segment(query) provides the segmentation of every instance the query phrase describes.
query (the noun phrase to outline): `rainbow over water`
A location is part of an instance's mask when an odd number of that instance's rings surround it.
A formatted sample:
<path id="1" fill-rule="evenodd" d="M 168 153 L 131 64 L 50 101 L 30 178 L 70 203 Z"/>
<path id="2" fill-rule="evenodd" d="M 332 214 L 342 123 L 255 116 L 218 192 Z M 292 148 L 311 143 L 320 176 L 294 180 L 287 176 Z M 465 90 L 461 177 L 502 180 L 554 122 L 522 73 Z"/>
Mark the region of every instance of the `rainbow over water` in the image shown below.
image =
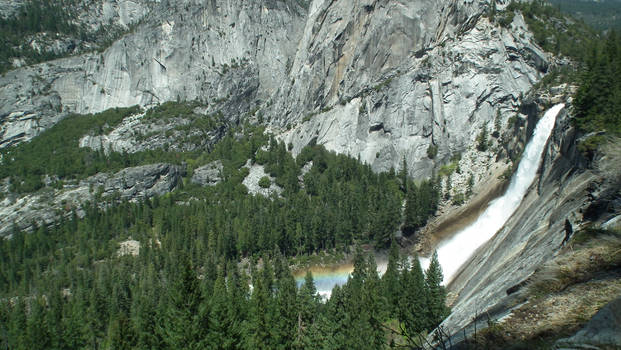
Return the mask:
<path id="1" fill-rule="evenodd" d="M 315 285 L 318 293 L 323 299 L 327 299 L 330 297 L 332 289 L 337 285 L 341 286 L 345 284 L 353 271 L 353 265 L 351 262 L 343 264 L 324 266 L 314 266 L 304 269 L 298 270 L 293 273 L 297 286 L 299 287 L 304 283 L 306 272 L 309 271 L 312 273 Z M 386 262 L 378 262 L 377 272 L 381 275 L 386 271 Z"/>

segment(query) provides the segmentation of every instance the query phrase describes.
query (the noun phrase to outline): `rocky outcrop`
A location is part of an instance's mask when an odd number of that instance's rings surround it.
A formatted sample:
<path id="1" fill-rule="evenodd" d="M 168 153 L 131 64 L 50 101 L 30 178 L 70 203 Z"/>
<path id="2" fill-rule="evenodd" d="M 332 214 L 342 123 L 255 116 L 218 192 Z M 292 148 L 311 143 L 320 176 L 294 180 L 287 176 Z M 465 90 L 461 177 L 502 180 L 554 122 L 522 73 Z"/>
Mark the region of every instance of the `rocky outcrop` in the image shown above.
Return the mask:
<path id="1" fill-rule="evenodd" d="M 0 3 L 0 17 L 5 18 L 6 18 L 15 14 L 23 4 L 25 2 L 22 0 L 1 0 Z"/>
<path id="2" fill-rule="evenodd" d="M 150 150 L 162 150 L 178 152 L 185 152 L 199 150 L 208 150 L 226 134 L 227 126 L 225 122 L 212 122 L 217 125 L 211 129 L 196 127 L 191 119 L 179 117 L 169 118 L 165 120 L 145 118 L 145 113 L 128 117 L 106 135 L 84 135 L 79 141 L 79 147 L 89 148 L 95 150 L 102 150 L 106 155 L 111 151 L 122 153 L 135 153 Z M 214 119 L 214 116 L 203 113 L 192 116 L 195 118 Z"/>
<path id="3" fill-rule="evenodd" d="M 520 94 L 526 93 L 538 79 L 544 66 L 536 64 L 531 57 L 537 56 L 539 62 L 546 62 L 546 56 L 534 45 L 521 16 L 516 16 L 510 28 L 500 28 L 480 16 L 481 4 L 476 2 L 466 4 L 454 2 L 419 2 L 382 4 L 371 1 L 352 6 L 346 1 L 318 8 L 308 16 L 310 22 L 317 16 L 330 25 L 307 28 L 301 44 L 309 48 L 299 51 L 291 72 L 298 72 L 290 85 L 283 88 L 287 97 L 278 99 L 279 124 L 293 126 L 282 137 L 287 143 L 292 142 L 294 154 L 311 141 L 324 145 L 328 149 L 358 157 L 376 170 L 398 169 L 404 155 L 408 162 L 413 177 L 428 177 L 436 165 L 445 163 L 454 155 L 466 150 L 484 125 L 492 130 L 495 116 L 500 113 L 502 127 L 517 110 Z M 438 148 L 436 159 L 428 159 L 427 152 L 430 146 Z"/>
<path id="4" fill-rule="evenodd" d="M 5 67 L 18 68 L 33 60 L 32 53 L 42 54 L 49 57 L 60 57 L 80 54 L 103 49 L 111 42 L 119 38 L 145 17 L 151 7 L 150 1 L 146 0 L 81 0 L 79 1 L 66 1 L 61 4 L 53 2 L 34 2 L 38 6 L 42 6 L 38 9 L 41 13 L 33 15 L 54 16 L 54 21 L 63 21 L 58 27 L 64 29 L 57 32 L 44 27 L 37 33 L 26 32 L 19 36 L 8 41 L 13 45 L 13 57 L 3 57 L 0 62 Z M 30 8 L 33 2 L 21 0 L 0 0 L 0 18 L 11 18 L 21 13 L 23 6 L 27 6 L 26 10 L 33 12 Z M 44 57 L 34 58 L 37 61 Z M 27 55 L 26 59 L 20 55 Z"/>
<path id="5" fill-rule="evenodd" d="M 581 330 L 571 337 L 557 341 L 556 346 L 557 349 L 589 349 L 610 348 L 621 348 L 621 296 L 600 309 L 597 313 Z"/>
<path id="6" fill-rule="evenodd" d="M 241 183 L 247 188 L 249 193 L 255 195 L 260 195 L 266 197 L 270 197 L 273 195 L 279 196 L 282 193 L 283 189 L 277 185 L 274 181 L 275 179 L 265 172 L 264 167 L 261 165 L 255 164 L 251 166 L 249 162 L 245 165 L 249 170 L 248 174 Z M 269 178 L 270 183 L 268 187 L 264 187 L 260 186 L 260 180 L 265 177 Z"/>
<path id="7" fill-rule="evenodd" d="M 130 238 L 130 239 L 119 243 L 119 247 L 117 251 L 117 256 L 119 257 L 128 255 L 133 256 L 138 256 L 140 251 L 141 243 L 138 241 L 134 240 Z"/>
<path id="8" fill-rule="evenodd" d="M 193 170 L 193 174 L 191 180 L 192 182 L 201 186 L 214 186 L 222 181 L 222 174 L 223 166 L 222 162 L 218 160 L 205 165 Z"/>
<path id="9" fill-rule="evenodd" d="M 167 193 L 171 191 L 176 187 L 185 171 L 184 167 L 161 163 L 130 168 L 125 169 L 113 174 L 100 173 L 72 185 L 66 185 L 63 189 L 57 190 L 49 188 L 38 193 L 17 198 L 10 196 L 0 202 L 0 237 L 10 235 L 14 227 L 23 230 L 30 230 L 35 224 L 39 226 L 52 224 L 62 216 L 71 214 L 71 210 L 75 210 L 79 216 L 83 214 L 81 207 L 84 202 L 109 198 L 120 200 L 137 200 Z"/>
<path id="10" fill-rule="evenodd" d="M 124 169 L 111 176 L 108 174 L 98 174 L 87 179 L 80 184 L 87 184 L 102 192 L 103 197 L 119 193 L 121 200 L 130 200 L 140 198 L 146 198 L 158 195 L 162 195 L 171 191 L 176 187 L 180 180 L 181 176 L 185 175 L 185 170 L 183 167 L 163 163 L 147 165 Z"/>

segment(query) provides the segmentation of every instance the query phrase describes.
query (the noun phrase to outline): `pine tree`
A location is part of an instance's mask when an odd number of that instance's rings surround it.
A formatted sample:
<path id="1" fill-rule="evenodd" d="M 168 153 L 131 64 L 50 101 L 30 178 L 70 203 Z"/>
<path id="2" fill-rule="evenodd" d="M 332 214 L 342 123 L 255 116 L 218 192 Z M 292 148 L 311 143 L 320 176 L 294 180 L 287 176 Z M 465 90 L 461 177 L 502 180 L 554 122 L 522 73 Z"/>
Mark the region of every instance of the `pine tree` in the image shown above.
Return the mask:
<path id="1" fill-rule="evenodd" d="M 437 251 L 434 251 L 428 268 L 425 274 L 425 281 L 427 292 L 428 307 L 427 314 L 428 327 L 431 329 L 436 327 L 449 314 L 449 310 L 446 304 L 446 288 L 442 285 L 443 277 L 442 270 L 438 258 Z"/>
<path id="2" fill-rule="evenodd" d="M 200 349 L 204 339 L 204 333 L 207 329 L 206 321 L 207 317 L 206 311 L 202 305 L 203 301 L 195 272 L 188 258 L 182 256 L 180 264 L 180 269 L 178 277 L 174 279 L 171 288 L 169 288 L 169 303 L 166 314 L 163 337 L 169 349 Z"/>
<path id="3" fill-rule="evenodd" d="M 304 328 L 306 328 L 313 323 L 318 310 L 319 302 L 317 292 L 312 274 L 309 270 L 305 276 L 305 280 L 301 287 L 299 291 L 299 312 L 300 322 Z"/>
<path id="4" fill-rule="evenodd" d="M 371 349 L 381 349 L 386 341 L 385 334 L 383 327 L 383 323 L 385 319 L 387 303 L 382 291 L 381 284 L 377 271 L 377 267 L 374 256 L 371 253 L 368 258 L 368 276 L 365 282 L 363 292 L 363 297 L 361 303 L 361 314 L 365 316 L 363 318 L 367 324 L 365 325 L 368 330 L 365 334 L 366 342 L 367 347 Z"/>
<path id="5" fill-rule="evenodd" d="M 408 236 L 412 235 L 415 231 L 420 225 L 420 205 L 419 201 L 417 197 L 417 187 L 413 184 L 408 187 L 406 195 L 406 200 L 404 216 L 404 223 L 402 231 L 404 235 Z"/>
<path id="6" fill-rule="evenodd" d="M 402 332 L 410 342 L 416 341 L 416 337 L 420 332 L 424 331 L 427 324 L 426 317 L 427 319 L 426 306 L 428 302 L 426 292 L 424 275 L 417 256 L 416 255 L 412 258 L 413 263 L 410 269 L 408 260 L 404 257 L 403 267 L 401 272 L 399 281 L 401 286 L 402 294 L 399 300 L 398 317 L 402 326 Z"/>
<path id="7" fill-rule="evenodd" d="M 400 259 L 398 246 L 393 239 L 388 258 L 388 262 L 386 271 L 382 277 L 383 294 L 387 300 L 389 311 L 391 315 L 397 315 L 399 295 L 401 294 L 401 289 L 399 285 L 399 265 Z"/>
<path id="8" fill-rule="evenodd" d="M 276 316 L 274 320 L 273 328 L 274 332 L 273 336 L 276 349 L 291 349 L 298 333 L 298 325 L 297 294 L 297 289 L 294 278 L 284 260 L 280 257 L 276 262 L 277 267 L 276 277 L 277 275 L 276 288 Z"/>
<path id="9" fill-rule="evenodd" d="M 29 349 L 46 349 L 50 347 L 50 341 L 49 326 L 46 321 L 45 314 L 45 300 L 38 298 L 30 302 L 30 314 L 28 318 L 26 332 L 26 337 Z"/>
<path id="10" fill-rule="evenodd" d="M 229 319 L 228 309 L 227 290 L 225 282 L 225 278 L 223 268 L 221 268 L 219 272 L 213 288 L 213 293 L 210 299 L 210 310 L 209 322 L 210 326 L 209 333 L 209 347 L 213 349 L 232 349 L 233 345 L 232 341 L 234 340 L 229 334 L 232 325 Z"/>
<path id="11" fill-rule="evenodd" d="M 236 263 L 232 261 L 228 269 L 229 273 L 228 274 L 228 319 L 230 323 L 229 336 L 231 339 L 231 347 L 234 349 L 240 349 L 243 347 L 244 327 L 244 323 L 247 320 L 249 291 L 248 282 L 248 277 L 244 274 L 240 274 L 238 269 Z"/>
<path id="12" fill-rule="evenodd" d="M 401 188 L 404 193 L 408 193 L 408 167 L 406 159 L 404 155 L 402 159 L 402 163 L 401 168 L 399 172 L 399 178 L 401 182 Z"/>
<path id="13" fill-rule="evenodd" d="M 263 268 L 260 274 L 256 274 L 253 278 L 253 289 L 251 299 L 251 318 L 249 321 L 249 332 L 250 336 L 247 340 L 247 349 L 271 349 L 273 345 L 271 334 L 271 327 L 273 319 L 273 305 L 272 301 L 273 279 L 270 264 L 264 256 L 263 261 Z"/>
<path id="14" fill-rule="evenodd" d="M 28 349 L 27 339 L 24 332 L 27 326 L 26 306 L 24 301 L 22 297 L 18 297 L 18 298 L 12 307 L 9 318 L 10 321 L 8 327 L 9 349 Z"/>

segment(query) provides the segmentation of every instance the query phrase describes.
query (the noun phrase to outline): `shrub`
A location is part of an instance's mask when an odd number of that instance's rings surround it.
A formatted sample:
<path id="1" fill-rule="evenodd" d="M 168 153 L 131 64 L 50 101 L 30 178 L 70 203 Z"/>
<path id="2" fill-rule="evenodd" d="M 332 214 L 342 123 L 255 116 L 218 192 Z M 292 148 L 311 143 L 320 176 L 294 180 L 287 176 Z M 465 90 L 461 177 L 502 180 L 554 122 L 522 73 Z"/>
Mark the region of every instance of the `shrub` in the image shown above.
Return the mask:
<path id="1" fill-rule="evenodd" d="M 465 201 L 465 196 L 463 193 L 459 193 L 453 196 L 453 198 L 452 203 L 455 205 L 462 205 Z"/>
<path id="2" fill-rule="evenodd" d="M 487 126 L 484 126 L 481 132 L 477 137 L 476 139 L 477 145 L 477 150 L 481 151 L 482 152 L 487 151 L 488 147 L 488 145 Z"/>
<path id="3" fill-rule="evenodd" d="M 438 151 L 438 147 L 432 144 L 431 143 L 427 149 L 427 155 L 429 159 L 434 159 L 437 155 Z"/>
<path id="4" fill-rule="evenodd" d="M 269 188 L 271 185 L 271 181 L 269 177 L 268 176 L 264 176 L 259 180 L 258 185 L 263 188 Z"/>

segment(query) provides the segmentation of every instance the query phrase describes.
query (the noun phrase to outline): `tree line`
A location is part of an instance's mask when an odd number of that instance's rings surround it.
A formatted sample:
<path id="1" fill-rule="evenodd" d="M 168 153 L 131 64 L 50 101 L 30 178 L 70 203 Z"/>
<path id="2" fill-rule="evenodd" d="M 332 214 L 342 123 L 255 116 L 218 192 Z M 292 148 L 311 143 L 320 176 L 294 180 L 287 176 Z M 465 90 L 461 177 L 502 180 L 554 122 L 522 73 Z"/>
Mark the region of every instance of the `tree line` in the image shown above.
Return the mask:
<path id="1" fill-rule="evenodd" d="M 584 132 L 592 132 L 603 131 L 612 136 L 621 136 L 621 40 L 615 31 L 611 31 L 601 39 L 590 44 L 579 79 L 579 88 L 576 93 L 573 103 L 575 116 L 574 120 L 576 125 Z M 598 140 L 597 137 L 591 140 L 595 145 L 603 140 Z"/>
<path id="2" fill-rule="evenodd" d="M 387 272 L 380 279 L 373 255 L 366 255 L 358 248 L 354 256 L 354 271 L 345 285 L 334 288 L 330 299 L 322 303 L 316 291 L 312 275 L 307 273 L 304 283 L 298 288 L 285 258 L 277 252 L 267 253 L 256 263 L 246 266 L 209 255 L 196 262 L 183 251 L 173 251 L 145 245 L 138 257 L 118 257 L 101 261 L 88 269 L 72 269 L 69 276 L 71 283 L 66 285 L 54 279 L 25 295 L 0 299 L 0 347 L 12 349 L 327 349 L 381 349 L 397 347 L 419 348 L 424 343 L 427 332 L 437 326 L 448 313 L 445 303 L 445 289 L 440 285 L 442 273 L 435 256 L 425 274 L 415 258 L 412 264 L 392 249 Z"/>

